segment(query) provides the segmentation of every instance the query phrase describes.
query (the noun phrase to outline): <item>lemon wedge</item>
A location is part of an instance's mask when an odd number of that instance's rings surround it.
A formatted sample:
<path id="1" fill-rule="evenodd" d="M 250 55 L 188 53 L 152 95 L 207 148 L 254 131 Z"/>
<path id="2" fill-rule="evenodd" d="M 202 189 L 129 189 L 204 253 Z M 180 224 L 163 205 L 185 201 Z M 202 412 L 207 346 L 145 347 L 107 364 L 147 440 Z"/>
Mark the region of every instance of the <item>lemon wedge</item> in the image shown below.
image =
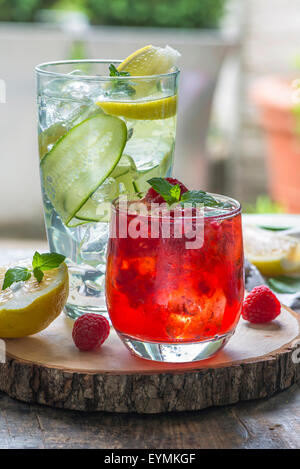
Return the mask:
<path id="1" fill-rule="evenodd" d="M 33 276 L 27 281 L 16 283 L 10 287 L 0 291 L 0 338 L 18 338 L 34 334 L 46 328 L 60 313 L 66 302 L 68 295 L 68 268 L 64 262 L 58 268 L 44 272 L 43 280 L 39 283 Z M 4 267 L 0 267 L 0 285 L 3 284 L 5 273 L 9 266 Z M 31 267 L 31 261 L 24 261 L 17 264 L 29 268 Z"/>
<path id="2" fill-rule="evenodd" d="M 251 263 L 253 263 L 260 271 L 264 276 L 276 276 L 300 271 L 300 245 L 298 239 L 286 235 L 258 228 L 259 227 L 248 225 L 243 225 L 243 231 L 245 255 Z"/>
<path id="3" fill-rule="evenodd" d="M 179 52 L 169 46 L 162 48 L 151 45 L 147 45 L 131 54 L 117 67 L 118 71 L 124 71 L 129 72 L 131 76 L 148 76 L 167 73 L 176 63 L 180 56 Z"/>

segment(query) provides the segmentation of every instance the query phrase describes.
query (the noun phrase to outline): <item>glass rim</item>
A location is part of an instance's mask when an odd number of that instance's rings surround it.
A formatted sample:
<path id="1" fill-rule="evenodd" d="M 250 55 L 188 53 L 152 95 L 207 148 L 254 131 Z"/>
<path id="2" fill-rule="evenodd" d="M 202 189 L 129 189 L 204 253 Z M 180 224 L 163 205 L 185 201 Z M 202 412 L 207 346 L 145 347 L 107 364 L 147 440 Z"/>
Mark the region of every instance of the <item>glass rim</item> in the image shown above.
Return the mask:
<path id="1" fill-rule="evenodd" d="M 215 193 L 207 192 L 207 194 L 213 196 L 218 200 L 222 197 L 222 201 L 230 202 L 234 207 L 230 209 L 226 209 L 223 213 L 215 215 L 210 215 L 205 213 L 205 210 L 202 215 L 192 216 L 185 216 L 183 211 L 181 217 L 177 217 L 177 219 L 200 219 L 202 218 L 212 220 L 220 220 L 225 219 L 232 218 L 238 215 L 242 212 L 242 206 L 240 202 L 235 199 L 231 197 Z M 134 196 L 136 197 L 143 196 L 148 192 L 146 191 L 142 192 L 128 194 L 124 193 L 112 200 L 111 205 L 114 211 L 117 212 L 118 210 L 116 204 L 122 197 L 127 196 Z M 170 219 L 170 216 L 160 215 L 151 215 L 151 213 L 146 215 L 142 214 L 138 214 L 138 216 L 148 218 L 159 218 L 163 219 L 165 218 Z M 141 197 L 136 199 L 129 200 L 127 201 L 134 202 L 141 202 Z M 125 209 L 124 211 L 119 210 L 120 213 L 125 213 Z M 176 220 L 176 217 L 173 219 Z"/>
<path id="2" fill-rule="evenodd" d="M 82 59 L 78 60 L 68 60 L 54 61 L 41 63 L 35 66 L 35 72 L 39 75 L 46 75 L 55 78 L 55 77 L 66 78 L 77 80 L 103 81 L 128 80 L 147 80 L 155 78 L 168 77 L 176 76 L 181 72 L 177 67 L 173 67 L 174 70 L 166 73 L 140 76 L 117 76 L 117 77 L 97 75 L 71 75 L 67 73 L 64 73 L 46 70 L 45 68 L 47 67 L 63 65 L 74 64 L 118 64 L 122 63 L 122 60 L 112 59 Z"/>

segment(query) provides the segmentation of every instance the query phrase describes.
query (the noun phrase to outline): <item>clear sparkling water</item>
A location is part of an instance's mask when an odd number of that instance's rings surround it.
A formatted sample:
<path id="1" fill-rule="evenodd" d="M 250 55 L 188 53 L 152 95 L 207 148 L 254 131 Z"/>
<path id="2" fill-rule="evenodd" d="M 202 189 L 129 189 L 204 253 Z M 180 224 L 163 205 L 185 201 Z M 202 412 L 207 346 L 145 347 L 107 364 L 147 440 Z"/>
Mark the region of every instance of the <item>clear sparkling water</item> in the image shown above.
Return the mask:
<path id="1" fill-rule="evenodd" d="M 106 222 L 87 223 L 74 227 L 67 227 L 63 222 L 52 206 L 49 200 L 44 196 L 45 215 L 49 245 L 51 251 L 62 253 L 67 257 L 67 262 L 69 267 L 70 285 L 70 292 L 67 306 L 67 310 L 70 315 L 75 317 L 78 314 L 89 311 L 106 311 L 105 298 L 105 288 L 104 281 L 105 277 L 106 251 L 109 229 L 109 224 Z"/>
<path id="2" fill-rule="evenodd" d="M 70 275 L 70 292 L 66 309 L 68 315 L 75 318 L 85 312 L 93 312 L 106 313 L 105 292 L 105 281 L 106 251 L 109 229 L 108 219 L 100 222 L 77 221 L 77 226 L 66 226 L 43 190 L 44 208 L 48 239 L 51 251 L 58 252 L 66 256 Z M 149 120 L 125 120 L 127 126 L 128 138 L 122 157 L 115 170 L 97 190 L 91 196 L 91 202 L 95 204 L 113 200 L 121 192 L 128 192 L 128 185 L 134 180 L 137 184 L 138 190 L 142 191 L 147 188 L 146 180 L 152 177 L 169 175 L 171 169 L 175 138 L 176 116 L 167 119 Z M 38 97 L 39 113 L 39 145 L 41 157 L 51 150 L 54 144 L 73 127 L 92 115 L 103 112 L 95 103 L 103 98 L 107 99 L 109 95 L 106 84 L 100 86 L 98 82 L 89 82 L 59 78 L 50 80 Z M 75 69 L 71 74 L 76 75 L 83 72 Z M 124 96 L 117 96 L 121 101 Z"/>

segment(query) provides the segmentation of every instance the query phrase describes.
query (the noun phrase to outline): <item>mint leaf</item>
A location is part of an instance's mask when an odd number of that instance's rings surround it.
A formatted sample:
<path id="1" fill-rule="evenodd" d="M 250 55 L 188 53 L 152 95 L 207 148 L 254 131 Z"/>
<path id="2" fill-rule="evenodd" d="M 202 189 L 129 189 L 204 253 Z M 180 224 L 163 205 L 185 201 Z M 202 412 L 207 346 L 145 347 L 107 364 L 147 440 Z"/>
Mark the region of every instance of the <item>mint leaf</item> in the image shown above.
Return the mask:
<path id="1" fill-rule="evenodd" d="M 291 227 L 272 226 L 266 225 L 268 226 L 263 225 L 259 225 L 259 228 L 271 231 L 284 231 L 289 229 L 293 227 Z"/>
<path id="2" fill-rule="evenodd" d="M 114 64 L 110 64 L 109 66 L 110 76 L 130 76 L 130 73 L 125 71 L 118 71 Z"/>
<path id="3" fill-rule="evenodd" d="M 180 202 L 183 204 L 186 203 L 194 205 L 199 204 L 204 204 L 206 193 L 206 192 L 199 190 L 201 191 L 197 191 L 194 190 L 186 192 L 182 195 Z M 212 201 L 216 201 L 211 196 Z"/>
<path id="4" fill-rule="evenodd" d="M 9 268 L 6 272 L 4 279 L 3 285 L 2 286 L 2 290 L 4 290 L 9 287 L 15 282 L 25 281 L 29 279 L 31 276 L 30 270 L 25 267 L 15 267 L 13 268 Z"/>
<path id="5" fill-rule="evenodd" d="M 109 67 L 109 76 L 119 76 L 118 70 L 116 68 L 114 64 L 110 64 Z"/>
<path id="6" fill-rule="evenodd" d="M 169 183 L 165 178 L 153 178 L 147 181 L 157 193 L 159 193 L 169 205 L 180 202 L 182 205 L 187 204 L 193 205 L 193 206 L 201 204 L 205 206 L 211 207 L 226 208 L 231 208 L 230 202 L 222 202 L 218 201 L 212 196 L 206 192 L 201 190 L 197 191 L 196 190 L 188 191 L 182 194 L 179 184 L 173 185 Z"/>
<path id="7" fill-rule="evenodd" d="M 44 271 L 50 270 L 56 268 L 65 260 L 65 256 L 62 255 L 57 253 L 47 253 L 41 254 L 36 251 L 33 257 L 32 266 L 34 271 L 37 268 L 43 272 Z"/>
<path id="8" fill-rule="evenodd" d="M 170 191 L 170 195 L 178 202 L 180 199 L 181 193 L 180 186 L 177 184 L 171 188 Z"/>
<path id="9" fill-rule="evenodd" d="M 278 293 L 286 293 L 291 294 L 296 293 L 300 291 L 300 278 L 291 277 L 282 275 L 282 276 L 273 277 L 267 279 L 267 283 L 269 287 L 273 290 Z"/>
<path id="10" fill-rule="evenodd" d="M 162 178 L 154 177 L 156 178 L 152 178 L 147 181 L 157 193 L 161 195 L 166 202 L 170 205 L 179 201 L 181 192 L 179 185 L 175 185 L 175 186 L 169 183 L 166 179 Z"/>
<path id="11" fill-rule="evenodd" d="M 205 206 L 211 207 L 226 208 L 231 208 L 231 204 L 228 202 L 222 202 L 218 201 L 212 196 L 204 191 L 201 190 L 197 191 L 193 190 L 187 192 L 182 195 L 180 202 L 183 204 L 187 203 L 190 204 L 194 205 L 201 204 Z"/>
<path id="12" fill-rule="evenodd" d="M 44 274 L 42 270 L 38 267 L 37 267 L 33 269 L 33 274 L 37 281 L 40 282 L 41 282 L 44 276 Z"/>
<path id="13" fill-rule="evenodd" d="M 65 256 L 57 253 L 47 253 L 41 254 L 36 251 L 33 257 L 32 263 L 33 275 L 40 283 L 44 276 L 44 271 L 50 270 L 56 268 L 65 260 Z M 15 282 L 26 281 L 31 277 L 31 272 L 28 268 L 24 267 L 16 266 L 18 267 L 10 268 L 6 271 L 2 287 L 2 291 L 9 287 Z"/>
<path id="14" fill-rule="evenodd" d="M 114 83 L 113 87 L 113 91 L 118 92 L 123 92 L 129 95 L 129 96 L 133 96 L 134 95 L 136 91 L 134 87 L 132 86 L 136 85 L 133 82 L 125 80 L 119 80 Z M 123 77 L 130 76 L 130 73 L 125 71 L 118 71 L 114 64 L 110 64 L 109 67 L 109 76 L 114 77 Z"/>

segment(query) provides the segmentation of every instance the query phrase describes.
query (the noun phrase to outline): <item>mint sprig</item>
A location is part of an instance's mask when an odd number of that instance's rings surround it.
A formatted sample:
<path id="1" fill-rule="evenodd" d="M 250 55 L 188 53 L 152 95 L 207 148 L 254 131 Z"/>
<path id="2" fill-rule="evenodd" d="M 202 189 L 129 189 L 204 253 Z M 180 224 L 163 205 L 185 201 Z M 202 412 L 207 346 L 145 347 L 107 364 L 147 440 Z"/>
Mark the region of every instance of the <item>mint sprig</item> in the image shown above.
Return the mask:
<path id="1" fill-rule="evenodd" d="M 282 275 L 282 276 L 273 277 L 269 278 L 266 280 L 268 285 L 271 289 L 277 293 L 289 294 L 293 294 L 299 292 L 300 290 L 300 279 L 295 277 L 291 277 Z"/>
<path id="2" fill-rule="evenodd" d="M 119 92 L 123 92 L 129 95 L 129 96 L 133 96 L 134 95 L 136 91 L 134 87 L 134 83 L 130 81 L 117 80 L 114 84 L 114 91 Z M 109 67 L 109 76 L 114 77 L 126 77 L 130 76 L 130 73 L 125 71 L 118 71 L 114 64 L 110 64 Z"/>
<path id="3" fill-rule="evenodd" d="M 197 191 L 193 190 L 192 191 L 188 191 L 182 195 L 180 201 L 183 205 L 185 203 L 193 205 L 201 204 L 205 206 L 211 207 L 226 208 L 230 208 L 231 204 L 228 202 L 222 202 L 218 201 L 212 196 L 206 192 L 201 190 Z"/>
<path id="4" fill-rule="evenodd" d="M 38 282 L 41 282 L 44 276 L 44 272 L 56 268 L 65 260 L 65 256 L 57 253 L 47 253 L 41 254 L 36 251 L 33 257 L 32 264 L 32 270 L 25 267 L 16 266 L 16 267 L 10 268 L 6 271 L 2 287 L 2 291 L 9 287 L 14 283 L 30 279 L 32 274 Z"/>
<path id="5" fill-rule="evenodd" d="M 25 267 L 15 267 L 13 268 L 9 268 L 6 272 L 4 279 L 3 285 L 2 286 L 2 290 L 4 290 L 10 286 L 15 282 L 25 281 L 29 279 L 31 276 L 30 270 Z"/>
<path id="6" fill-rule="evenodd" d="M 152 178 L 147 181 L 155 191 L 159 193 L 168 204 L 169 205 L 180 202 L 182 206 L 185 204 L 196 206 L 200 204 L 204 206 L 212 207 L 225 208 L 230 208 L 231 204 L 227 202 L 222 202 L 218 201 L 212 196 L 206 192 L 201 190 L 197 191 L 194 190 L 185 192 L 186 193 L 181 194 L 181 190 L 178 184 L 174 185 L 170 184 L 166 179 L 162 178 Z"/>
<path id="7" fill-rule="evenodd" d="M 109 67 L 110 76 L 130 76 L 130 73 L 125 71 L 118 71 L 114 64 L 110 64 Z"/>
<path id="8" fill-rule="evenodd" d="M 179 202 L 181 193 L 180 187 L 177 183 L 177 185 L 173 185 L 169 183 L 166 179 L 162 178 L 155 177 L 147 181 L 157 193 L 159 193 L 169 205 Z"/>
<path id="9" fill-rule="evenodd" d="M 65 256 L 57 253 L 47 253 L 41 254 L 36 251 L 33 257 L 32 265 L 34 277 L 40 282 L 44 276 L 43 272 L 49 270 L 56 268 L 65 260 Z"/>

